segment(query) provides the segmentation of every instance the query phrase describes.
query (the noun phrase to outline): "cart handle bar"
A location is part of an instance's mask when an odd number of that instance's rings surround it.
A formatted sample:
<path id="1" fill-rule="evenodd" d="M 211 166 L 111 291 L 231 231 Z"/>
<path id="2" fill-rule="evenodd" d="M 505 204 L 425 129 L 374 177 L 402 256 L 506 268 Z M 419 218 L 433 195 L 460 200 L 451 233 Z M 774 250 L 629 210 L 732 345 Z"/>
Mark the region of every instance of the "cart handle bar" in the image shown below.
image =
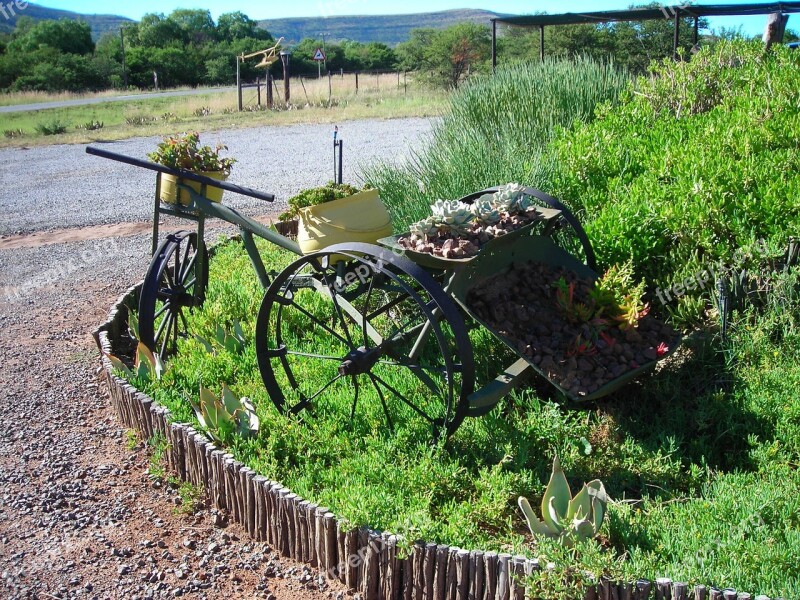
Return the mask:
<path id="1" fill-rule="evenodd" d="M 188 170 L 171 168 L 149 161 L 143 160 L 97 148 L 88 145 L 85 150 L 89 154 L 162 173 L 172 175 L 246 196 L 270 202 L 275 201 L 275 195 L 262 192 L 197 174 Z"/>

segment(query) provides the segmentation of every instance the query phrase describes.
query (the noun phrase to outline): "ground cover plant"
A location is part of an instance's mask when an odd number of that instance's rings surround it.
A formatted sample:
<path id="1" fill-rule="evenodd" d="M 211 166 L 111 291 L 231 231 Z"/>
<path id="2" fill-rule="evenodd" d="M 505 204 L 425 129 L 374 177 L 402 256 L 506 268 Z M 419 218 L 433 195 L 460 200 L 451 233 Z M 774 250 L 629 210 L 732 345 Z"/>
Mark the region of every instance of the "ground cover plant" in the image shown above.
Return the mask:
<path id="1" fill-rule="evenodd" d="M 213 260 L 206 304 L 190 316 L 190 329 L 207 341 L 239 324 L 243 343 L 217 346 L 212 354 L 199 338 L 185 339 L 160 379 L 133 380 L 183 421 L 193 422 L 201 386 L 250 398 L 260 425 L 256 436 L 226 435 L 224 441 L 235 457 L 306 498 L 325 505 L 349 521 L 401 534 L 408 542 L 421 539 L 465 547 L 516 552 L 551 560 L 556 568 L 532 581 L 534 598 L 574 598 L 587 572 L 631 579 L 665 577 L 790 598 L 800 596 L 800 469 L 800 360 L 800 273 L 783 265 L 782 248 L 796 229 L 797 145 L 797 58 L 781 49 L 767 56 L 759 46 L 723 45 L 690 63 L 660 66 L 656 78 L 638 82 L 618 104 L 600 109 L 597 120 L 587 124 L 592 108 L 573 126 L 576 112 L 565 111 L 548 126 L 530 125 L 531 145 L 495 129 L 482 132 L 480 120 L 464 122 L 463 143 L 445 155 L 446 118 L 429 146 L 410 167 L 372 170 L 369 180 L 381 190 L 401 228 L 425 216 L 435 198 L 451 198 L 514 179 L 563 194 L 587 225 L 605 267 L 632 260 L 635 281 L 647 282 L 646 300 L 662 315 L 655 287 L 684 274 L 687 264 L 711 269 L 763 237 L 768 243 L 749 268 L 758 269 L 760 288 L 731 314 L 726 339 L 720 337 L 712 311 L 657 373 L 594 405 L 568 405 L 547 386 L 538 383 L 511 395 L 485 417 L 467 420 L 449 440 L 431 445 L 429 431 L 414 421 L 396 423 L 392 433 L 380 418 L 381 408 L 373 401 L 350 420 L 350 397 L 337 392 L 313 418 L 287 417 L 276 411 L 261 382 L 253 341 L 256 316 L 263 292 L 238 241 L 220 246 Z M 539 506 L 556 454 L 573 490 L 599 478 L 610 500 L 599 535 L 568 548 L 545 536 L 532 536 L 516 502 L 520 495 Z M 469 332 L 478 362 L 478 384 L 494 376 L 513 357 L 483 329 Z M 261 244 L 268 268 L 281 269 L 295 257 Z M 536 119 L 538 113 L 518 100 L 505 106 L 507 119 Z M 493 86 L 514 85 L 517 78 L 500 76 L 475 97 L 491 97 Z M 702 189 L 713 183 L 711 196 L 691 192 L 689 172 Z M 712 295 L 697 289 L 691 293 L 707 311 Z M 308 344 L 324 350 L 331 341 L 309 336 Z M 750 86 L 751 80 L 771 88 L 771 97 Z M 492 144 L 490 150 L 471 147 L 469 139 Z M 626 154 L 624 144 L 638 146 L 639 154 Z M 694 145 L 679 144 L 671 135 L 692 140 Z M 673 232 L 663 243 L 653 232 Z M 593 172 L 587 151 L 602 169 Z M 674 313 L 674 324 L 688 324 Z"/>

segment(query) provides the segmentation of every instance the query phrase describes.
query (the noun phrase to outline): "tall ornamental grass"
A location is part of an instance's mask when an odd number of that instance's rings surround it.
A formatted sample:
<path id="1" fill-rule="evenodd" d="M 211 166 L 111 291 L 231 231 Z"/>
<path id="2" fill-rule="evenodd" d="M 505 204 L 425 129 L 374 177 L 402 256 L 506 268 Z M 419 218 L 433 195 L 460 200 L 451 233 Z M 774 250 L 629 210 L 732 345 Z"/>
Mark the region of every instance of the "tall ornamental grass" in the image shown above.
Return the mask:
<path id="1" fill-rule="evenodd" d="M 475 78 L 452 95 L 449 112 L 434 129 L 430 142 L 405 165 L 381 164 L 370 168 L 363 174 L 366 181 L 380 189 L 391 211 L 396 229 L 403 230 L 409 223 L 423 218 L 429 211 L 429 204 L 439 198 L 452 199 L 483 188 L 512 181 L 537 185 L 547 181 L 551 166 L 542 156 L 544 148 L 558 128 L 590 120 L 597 104 L 616 99 L 627 84 L 629 77 L 613 65 L 588 58 L 573 60 L 548 60 L 542 63 L 516 65 L 498 70 L 495 75 Z"/>

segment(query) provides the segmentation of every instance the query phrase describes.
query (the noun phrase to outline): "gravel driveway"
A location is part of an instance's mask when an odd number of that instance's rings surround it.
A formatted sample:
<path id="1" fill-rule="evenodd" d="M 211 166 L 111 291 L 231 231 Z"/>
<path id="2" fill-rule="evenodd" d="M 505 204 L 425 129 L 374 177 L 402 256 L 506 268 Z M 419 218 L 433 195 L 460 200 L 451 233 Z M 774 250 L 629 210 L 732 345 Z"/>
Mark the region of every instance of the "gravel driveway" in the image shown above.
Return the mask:
<path id="1" fill-rule="evenodd" d="M 48 230 L 146 221 L 149 217 L 155 176 L 142 170 L 86 155 L 83 146 L 55 146 L 38 148 L 0 150 L 0 236 L 0 290 L 0 598 L 160 598 L 185 596 L 215 598 L 340 598 L 343 590 L 320 581 L 316 573 L 281 560 L 266 546 L 250 541 L 236 525 L 224 525 L 225 517 L 205 509 L 188 516 L 178 511 L 182 502 L 176 488 L 155 484 L 148 475 L 149 456 L 141 440 L 130 439 L 113 418 L 104 390 L 98 388 L 96 350 L 88 332 L 100 322 L 116 297 L 145 274 L 149 237 L 129 227 L 126 237 L 104 237 L 98 227 L 86 239 L 47 245 Z M 202 136 L 205 142 L 225 141 L 239 162 L 230 181 L 276 194 L 281 201 L 302 188 L 320 184 L 332 178 L 331 126 L 304 125 L 218 132 Z M 430 129 L 428 120 L 348 121 L 339 128 L 345 143 L 345 180 L 353 180 L 358 167 L 376 159 L 402 160 Z M 104 148 L 141 157 L 156 144 L 156 137 L 104 144 Z M 225 201 L 251 215 L 279 212 L 281 207 L 232 197 Z M 17 242 L 13 249 L 1 249 L 10 240 Z"/>

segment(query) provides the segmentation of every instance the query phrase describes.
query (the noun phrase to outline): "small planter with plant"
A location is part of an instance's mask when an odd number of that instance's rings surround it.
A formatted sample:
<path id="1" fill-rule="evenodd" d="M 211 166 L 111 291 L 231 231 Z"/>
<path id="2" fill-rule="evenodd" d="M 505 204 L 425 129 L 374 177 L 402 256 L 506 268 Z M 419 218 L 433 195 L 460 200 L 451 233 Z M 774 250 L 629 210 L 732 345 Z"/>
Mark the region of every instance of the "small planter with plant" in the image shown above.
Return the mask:
<path id="1" fill-rule="evenodd" d="M 289 209 L 280 216 L 275 228 L 284 235 L 296 236 L 303 253 L 307 254 L 340 242 L 359 242 L 374 243 L 378 240 L 391 234 L 391 224 L 388 212 L 380 199 L 378 191 L 367 186 L 361 189 L 348 184 L 340 184 L 329 182 L 324 186 L 305 190 L 288 200 Z"/>
<path id="2" fill-rule="evenodd" d="M 220 156 L 221 151 L 227 150 L 227 146 L 219 144 L 214 147 L 200 145 L 200 138 L 198 132 L 190 132 L 183 135 L 165 137 L 154 152 L 148 153 L 148 158 L 154 162 L 172 168 L 186 170 L 215 179 L 223 181 L 229 176 L 232 167 L 236 160 L 232 158 Z M 187 186 L 199 194 L 202 190 L 202 184 L 161 173 L 160 201 L 170 204 L 180 203 L 185 206 L 191 203 L 190 192 L 178 186 Z M 223 189 L 212 186 L 206 186 L 205 197 L 214 202 L 220 202 L 223 194 Z"/>

